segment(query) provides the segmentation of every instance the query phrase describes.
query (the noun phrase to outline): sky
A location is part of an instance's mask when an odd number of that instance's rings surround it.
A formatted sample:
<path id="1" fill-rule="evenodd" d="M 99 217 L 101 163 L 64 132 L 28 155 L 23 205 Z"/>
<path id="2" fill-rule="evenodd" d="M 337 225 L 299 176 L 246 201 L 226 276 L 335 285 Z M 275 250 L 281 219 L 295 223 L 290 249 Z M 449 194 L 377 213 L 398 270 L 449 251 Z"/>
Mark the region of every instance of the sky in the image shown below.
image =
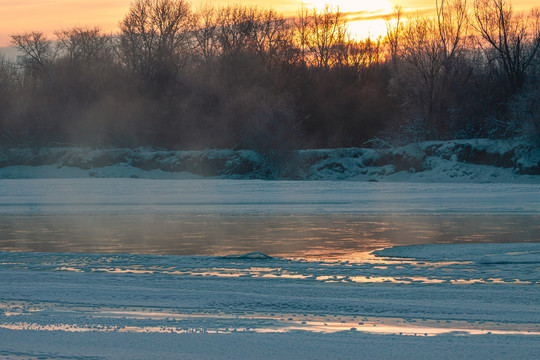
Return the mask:
<path id="1" fill-rule="evenodd" d="M 120 21 L 128 11 L 131 0 L 0 0 L 0 47 L 4 47 L 9 45 L 11 34 L 29 31 L 41 31 L 51 34 L 57 30 L 66 29 L 76 26 L 99 26 L 107 32 L 116 32 Z M 305 4 L 310 7 L 323 7 L 325 3 L 339 7 L 342 12 L 348 13 L 351 32 L 361 38 L 369 36 L 375 37 L 385 32 L 384 16 L 391 12 L 396 0 L 303 0 Z M 194 0 L 190 2 L 196 7 L 201 4 L 208 3 L 218 6 L 230 4 L 238 4 L 255 5 L 266 8 L 272 8 L 282 13 L 286 16 L 294 16 L 302 2 L 302 0 Z M 407 11 L 424 13 L 434 9 L 435 0 L 399 0 L 398 3 Z M 513 0 L 515 9 L 521 9 L 539 6 L 540 0 Z"/>

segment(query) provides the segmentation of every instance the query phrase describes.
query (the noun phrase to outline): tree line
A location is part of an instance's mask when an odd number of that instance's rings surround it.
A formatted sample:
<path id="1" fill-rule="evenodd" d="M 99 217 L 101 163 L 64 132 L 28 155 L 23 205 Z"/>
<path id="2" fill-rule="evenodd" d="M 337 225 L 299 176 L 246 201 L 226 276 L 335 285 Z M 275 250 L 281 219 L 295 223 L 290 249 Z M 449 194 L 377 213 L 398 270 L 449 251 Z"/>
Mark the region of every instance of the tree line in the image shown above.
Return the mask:
<path id="1" fill-rule="evenodd" d="M 0 141 L 3 146 L 32 146 L 36 148 L 58 144 L 70 145 L 135 147 L 146 146 L 180 149 L 220 148 L 250 148 L 278 158 L 291 149 L 398 144 L 434 139 L 526 136 L 536 141 L 540 140 L 540 11 L 534 10 L 520 14 L 505 0 L 437 0 L 435 17 L 407 16 L 399 6 L 387 21 L 387 34 L 377 39 L 356 40 L 349 32 L 346 14 L 328 6 L 322 9 L 301 7 L 294 18 L 286 18 L 273 10 L 238 5 L 222 7 L 205 6 L 195 9 L 185 0 L 135 0 L 120 23 L 118 34 L 106 34 L 98 27 L 77 27 L 57 31 L 52 38 L 41 32 L 12 34 L 12 44 L 20 53 L 15 63 L 0 57 Z"/>

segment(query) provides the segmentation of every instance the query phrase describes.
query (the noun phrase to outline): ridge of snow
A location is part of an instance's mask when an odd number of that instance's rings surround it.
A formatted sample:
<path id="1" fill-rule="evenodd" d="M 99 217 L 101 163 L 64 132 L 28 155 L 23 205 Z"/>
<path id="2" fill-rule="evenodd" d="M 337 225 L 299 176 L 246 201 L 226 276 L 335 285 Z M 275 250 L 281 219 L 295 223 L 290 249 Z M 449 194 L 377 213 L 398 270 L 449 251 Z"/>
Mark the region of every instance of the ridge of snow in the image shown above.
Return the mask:
<path id="1" fill-rule="evenodd" d="M 103 149 L 50 147 L 34 151 L 30 149 L 6 149 L 0 152 L 0 178 L 132 177 L 137 178 L 176 179 L 211 177 L 238 179 L 268 179 L 277 178 L 299 180 L 407 181 L 412 182 L 475 182 L 480 183 L 503 182 L 515 182 L 538 183 L 540 178 L 540 149 L 519 140 L 470 139 L 449 141 L 431 141 L 387 149 L 357 148 L 302 150 L 293 152 L 286 158 L 274 158 L 249 150 L 214 149 L 195 151 L 174 151 L 145 148 L 127 149 L 123 148 Z"/>

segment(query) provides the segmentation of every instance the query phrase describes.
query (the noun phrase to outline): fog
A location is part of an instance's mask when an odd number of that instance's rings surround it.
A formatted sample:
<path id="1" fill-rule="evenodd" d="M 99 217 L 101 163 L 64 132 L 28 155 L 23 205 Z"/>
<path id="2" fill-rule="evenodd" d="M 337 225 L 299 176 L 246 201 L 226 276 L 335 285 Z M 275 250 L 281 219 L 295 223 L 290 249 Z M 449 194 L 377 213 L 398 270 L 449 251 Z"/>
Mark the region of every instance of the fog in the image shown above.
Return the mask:
<path id="1" fill-rule="evenodd" d="M 239 6 L 195 8 L 185 1 L 167 1 L 158 5 L 145 1 L 135 2 L 120 23 L 119 35 L 113 36 L 96 27 L 77 27 L 58 31 L 51 38 L 40 32 L 13 34 L 12 41 L 19 55 L 15 61 L 11 55 L 0 62 L 0 134 L 2 147 L 30 147 L 38 149 L 49 145 L 124 147 L 149 146 L 171 149 L 193 149 L 216 148 L 252 149 L 266 156 L 286 157 L 293 149 L 373 146 L 377 144 L 403 144 L 425 140 L 486 137 L 497 138 L 523 137 L 534 142 L 539 140 L 537 98 L 540 41 L 532 26 L 537 12 L 526 13 L 521 34 L 513 27 L 489 30 L 504 32 L 514 40 L 510 52 L 499 51 L 495 43 L 490 47 L 491 33 L 477 31 L 485 16 L 495 16 L 497 10 L 487 3 L 467 10 L 476 15 L 468 19 L 463 1 L 457 0 L 440 11 L 439 18 L 402 18 L 399 12 L 388 23 L 388 36 L 378 39 L 354 40 L 349 37 L 346 17 L 336 9 L 303 9 L 296 19 L 286 18 L 272 10 Z M 165 31 L 150 19 L 137 23 L 137 13 L 146 10 L 171 21 L 171 29 Z M 447 38 L 437 27 L 443 27 L 455 36 L 452 48 L 445 46 Z M 515 63 L 516 67 L 509 70 L 504 64 Z M 150 32 L 151 37 L 139 36 Z"/>
<path id="2" fill-rule="evenodd" d="M 185 214 L 117 214 L 111 215 L 93 214 L 81 215 L 35 214 L 31 215 L 3 215 L 0 220 L 0 251 L 16 251 L 58 253 L 88 253 L 107 254 L 116 253 L 174 255 L 194 255 L 219 256 L 259 251 L 272 256 L 291 258 L 338 260 L 357 260 L 366 259 L 371 251 L 394 246 L 425 244 L 492 243 L 509 243 L 536 242 L 540 237 L 540 217 L 536 215 L 321 215 L 203 214 L 199 215 Z"/>

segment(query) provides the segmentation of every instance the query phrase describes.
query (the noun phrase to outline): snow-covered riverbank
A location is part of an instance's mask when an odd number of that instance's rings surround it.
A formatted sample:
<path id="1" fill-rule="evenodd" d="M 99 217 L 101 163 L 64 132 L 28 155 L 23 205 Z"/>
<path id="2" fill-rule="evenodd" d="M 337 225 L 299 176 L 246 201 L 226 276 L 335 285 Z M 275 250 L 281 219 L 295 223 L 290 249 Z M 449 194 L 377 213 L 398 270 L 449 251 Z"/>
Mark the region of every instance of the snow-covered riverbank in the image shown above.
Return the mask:
<path id="1" fill-rule="evenodd" d="M 425 142 L 396 148 L 307 150 L 291 152 L 258 152 L 242 150 L 167 151 L 143 148 L 133 149 L 94 149 L 53 147 L 36 150 L 28 149 L 7 149 L 0 152 L 0 178 L 37 178 L 106 177 L 172 179 L 191 179 L 205 177 L 212 177 L 240 179 L 344 180 L 374 181 L 508 183 L 540 183 L 540 150 L 531 145 L 516 141 L 498 141 L 481 139 L 439 142 Z"/>

